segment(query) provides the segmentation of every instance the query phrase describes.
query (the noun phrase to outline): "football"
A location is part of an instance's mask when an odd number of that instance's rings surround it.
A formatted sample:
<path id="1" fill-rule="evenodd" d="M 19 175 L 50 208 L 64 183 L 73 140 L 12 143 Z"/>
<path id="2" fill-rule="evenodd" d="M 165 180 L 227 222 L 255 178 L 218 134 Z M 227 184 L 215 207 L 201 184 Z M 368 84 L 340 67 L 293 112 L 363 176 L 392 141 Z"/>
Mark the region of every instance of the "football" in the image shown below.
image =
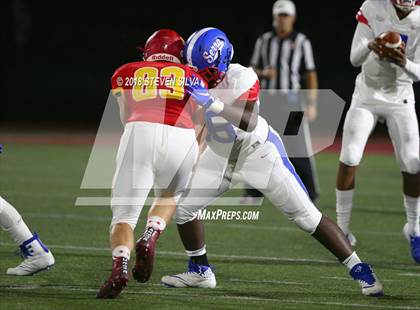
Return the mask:
<path id="1" fill-rule="evenodd" d="M 396 32 L 390 31 L 389 31 L 381 34 L 379 37 L 380 38 L 382 42 L 381 43 L 386 47 L 390 49 L 395 49 L 400 48 L 403 44 L 403 42 L 400 34 Z"/>

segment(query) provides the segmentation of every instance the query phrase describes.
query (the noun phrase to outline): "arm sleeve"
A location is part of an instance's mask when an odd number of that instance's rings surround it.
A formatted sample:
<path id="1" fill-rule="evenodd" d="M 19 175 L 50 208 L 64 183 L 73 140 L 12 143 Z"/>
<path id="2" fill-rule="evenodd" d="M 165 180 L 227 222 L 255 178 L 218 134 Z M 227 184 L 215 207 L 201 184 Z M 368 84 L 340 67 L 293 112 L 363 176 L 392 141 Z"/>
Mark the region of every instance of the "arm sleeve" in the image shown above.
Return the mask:
<path id="1" fill-rule="evenodd" d="M 305 71 L 313 71 L 316 69 L 315 64 L 311 42 L 307 39 L 306 39 L 303 44 L 303 51 L 305 63 Z"/>
<path id="2" fill-rule="evenodd" d="M 365 23 L 359 22 L 356 29 L 353 39 L 351 50 L 350 60 L 353 66 L 357 67 L 361 66 L 368 56 L 370 52 L 368 46 L 369 42 L 375 38 L 374 34 L 370 27 Z"/>
<path id="3" fill-rule="evenodd" d="M 407 74 L 416 82 L 420 81 L 420 46 L 416 48 L 416 50 L 414 60 L 414 61 L 407 59 L 407 61 L 406 65 L 404 69 Z"/>
<path id="4" fill-rule="evenodd" d="M 250 65 L 254 67 L 261 68 L 263 67 L 262 62 L 262 46 L 263 40 L 261 36 L 256 42 L 251 60 Z"/>

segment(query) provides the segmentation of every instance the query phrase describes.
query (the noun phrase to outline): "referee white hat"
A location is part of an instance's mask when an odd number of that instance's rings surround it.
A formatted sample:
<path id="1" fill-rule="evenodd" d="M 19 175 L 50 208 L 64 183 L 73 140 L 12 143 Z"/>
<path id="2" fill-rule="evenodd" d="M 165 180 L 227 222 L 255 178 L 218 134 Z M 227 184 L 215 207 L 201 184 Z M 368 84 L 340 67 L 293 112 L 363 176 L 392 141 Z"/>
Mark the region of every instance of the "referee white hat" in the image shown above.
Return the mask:
<path id="1" fill-rule="evenodd" d="M 294 3 L 290 0 L 278 0 L 274 3 L 273 8 L 273 15 L 276 16 L 280 15 L 281 14 L 286 14 L 290 16 L 296 16 L 296 7 Z"/>

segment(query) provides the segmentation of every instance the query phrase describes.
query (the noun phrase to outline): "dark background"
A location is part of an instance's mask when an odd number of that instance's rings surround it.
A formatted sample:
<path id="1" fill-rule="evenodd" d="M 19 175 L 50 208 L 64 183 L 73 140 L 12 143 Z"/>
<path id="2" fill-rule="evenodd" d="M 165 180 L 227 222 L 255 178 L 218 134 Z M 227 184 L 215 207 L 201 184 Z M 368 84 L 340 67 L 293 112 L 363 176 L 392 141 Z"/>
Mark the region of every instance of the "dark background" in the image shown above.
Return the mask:
<path id="1" fill-rule="evenodd" d="M 150 34 L 160 28 L 173 28 L 186 38 L 195 30 L 208 26 L 219 27 L 227 33 L 235 47 L 235 61 L 248 66 L 256 38 L 264 32 L 271 30 L 271 9 L 274 1 L 157 1 L 43 1 L 15 0 L 4 4 L 1 22 L 2 31 L 2 70 L 0 124 L 61 124 L 65 126 L 98 126 L 110 89 L 109 80 L 115 69 L 121 65 L 140 58 L 135 48 L 143 44 Z M 355 15 L 363 1 L 359 0 L 338 1 L 334 0 L 296 0 L 298 15 L 297 30 L 305 33 L 312 40 L 320 81 L 320 88 L 333 90 L 349 104 L 353 90 L 355 77 L 359 71 L 349 64 L 350 45 L 356 24 Z"/>

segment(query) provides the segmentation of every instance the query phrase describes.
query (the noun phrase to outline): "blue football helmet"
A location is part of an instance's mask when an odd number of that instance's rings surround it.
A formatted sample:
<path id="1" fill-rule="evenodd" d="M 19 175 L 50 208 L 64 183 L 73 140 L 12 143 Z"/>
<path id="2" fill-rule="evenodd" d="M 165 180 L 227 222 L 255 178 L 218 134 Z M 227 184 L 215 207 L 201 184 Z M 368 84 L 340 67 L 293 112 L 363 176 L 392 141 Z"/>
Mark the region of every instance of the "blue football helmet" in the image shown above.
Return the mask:
<path id="1" fill-rule="evenodd" d="M 197 71 L 207 82 L 210 88 L 214 87 L 222 81 L 227 71 L 234 54 L 233 46 L 232 45 L 224 32 L 216 28 L 204 28 L 193 33 L 187 41 L 184 50 L 184 56 L 186 63 Z"/>

